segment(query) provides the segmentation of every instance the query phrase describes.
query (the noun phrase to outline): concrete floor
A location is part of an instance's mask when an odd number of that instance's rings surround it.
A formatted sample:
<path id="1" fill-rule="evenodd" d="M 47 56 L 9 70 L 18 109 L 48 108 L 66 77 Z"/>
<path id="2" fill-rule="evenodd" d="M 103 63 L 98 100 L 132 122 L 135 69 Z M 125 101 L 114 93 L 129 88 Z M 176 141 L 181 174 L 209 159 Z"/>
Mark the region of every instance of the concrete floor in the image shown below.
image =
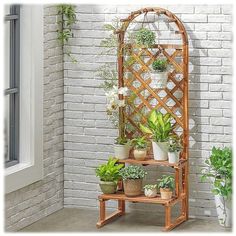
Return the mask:
<path id="1" fill-rule="evenodd" d="M 70 209 L 66 208 L 52 214 L 21 230 L 21 232 L 79 232 L 123 232 L 156 232 L 161 231 L 164 224 L 164 217 L 155 215 L 154 213 L 150 213 L 132 212 L 118 218 L 112 222 L 99 229 L 96 228 L 96 223 L 98 219 L 98 211 L 93 210 L 81 209 Z M 225 232 L 229 231 L 219 226 L 217 221 L 195 219 L 191 219 L 177 227 L 172 231 L 177 232 Z"/>

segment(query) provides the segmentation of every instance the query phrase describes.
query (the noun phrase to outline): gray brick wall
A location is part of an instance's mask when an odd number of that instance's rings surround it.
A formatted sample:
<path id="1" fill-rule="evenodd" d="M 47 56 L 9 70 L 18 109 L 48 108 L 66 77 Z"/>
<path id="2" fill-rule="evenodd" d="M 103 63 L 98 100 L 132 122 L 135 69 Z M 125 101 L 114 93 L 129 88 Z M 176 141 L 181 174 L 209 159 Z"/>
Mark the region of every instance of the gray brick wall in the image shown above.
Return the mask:
<path id="1" fill-rule="evenodd" d="M 63 204 L 63 129 L 63 87 L 64 83 L 63 78 L 63 56 L 61 47 L 58 44 L 57 39 L 56 8 L 51 6 L 45 6 L 44 11 L 44 98 L 43 111 L 44 115 L 43 119 L 44 125 L 43 129 L 44 141 L 43 154 L 44 158 L 43 162 L 44 170 L 44 178 L 40 181 L 32 184 L 19 190 L 10 193 L 5 196 L 5 227 L 6 231 L 16 231 L 62 208 Z"/>
<path id="2" fill-rule="evenodd" d="M 94 208 L 98 207 L 97 197 L 100 192 L 97 179 L 94 174 L 94 168 L 99 164 L 104 162 L 113 152 L 113 140 L 117 134 L 107 119 L 105 111 L 105 99 L 103 90 L 99 87 L 101 80 L 97 75 L 97 68 L 105 62 L 115 62 L 115 55 L 100 56 L 101 49 L 99 45 L 106 32 L 102 30 L 103 23 L 110 21 L 116 17 L 120 18 L 141 7 L 136 5 L 123 6 L 89 5 L 77 5 L 77 17 L 79 21 L 74 28 L 74 38 L 69 41 L 69 47 L 79 63 L 74 65 L 65 55 L 64 60 L 65 77 L 64 130 L 64 161 L 65 165 L 64 180 L 64 201 L 65 207 L 89 207 Z M 231 115 L 232 51 L 232 5 L 170 5 L 168 6 L 160 6 L 170 10 L 178 16 L 183 22 L 189 35 L 190 53 L 189 75 L 190 87 L 190 176 L 190 216 L 200 218 L 216 216 L 215 207 L 209 184 L 200 182 L 200 170 L 203 165 L 204 159 L 209 156 L 212 145 L 220 146 L 231 144 Z M 130 204 L 130 208 L 141 210 L 153 210 L 161 212 L 162 208 L 151 205 L 135 204 Z M 149 167 L 149 180 L 155 180 L 160 169 Z M 169 171 L 164 168 L 163 172 Z"/>

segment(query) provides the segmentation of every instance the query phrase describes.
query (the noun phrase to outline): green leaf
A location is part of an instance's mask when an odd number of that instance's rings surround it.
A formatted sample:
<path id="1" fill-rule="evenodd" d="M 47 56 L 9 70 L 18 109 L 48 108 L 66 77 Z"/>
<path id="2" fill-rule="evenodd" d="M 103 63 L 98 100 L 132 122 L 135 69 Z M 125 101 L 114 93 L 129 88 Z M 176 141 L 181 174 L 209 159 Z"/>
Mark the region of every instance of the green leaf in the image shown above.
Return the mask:
<path id="1" fill-rule="evenodd" d="M 147 134 L 152 134 L 152 131 L 147 127 L 141 124 L 140 123 L 140 127 L 141 131 Z"/>

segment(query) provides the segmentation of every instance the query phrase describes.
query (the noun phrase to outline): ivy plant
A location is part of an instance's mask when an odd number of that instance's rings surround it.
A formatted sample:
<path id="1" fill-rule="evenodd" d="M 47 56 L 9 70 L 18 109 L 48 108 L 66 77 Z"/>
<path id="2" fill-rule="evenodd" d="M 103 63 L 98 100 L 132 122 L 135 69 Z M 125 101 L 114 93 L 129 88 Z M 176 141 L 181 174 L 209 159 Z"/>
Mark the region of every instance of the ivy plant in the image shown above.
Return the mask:
<path id="1" fill-rule="evenodd" d="M 165 188 L 165 189 L 167 188 L 171 190 L 172 192 L 174 189 L 174 180 L 173 176 L 169 176 L 163 175 L 160 180 L 159 178 L 158 181 L 160 181 L 158 185 L 158 188 Z"/>
<path id="2" fill-rule="evenodd" d="M 96 171 L 96 176 L 98 176 L 99 177 L 101 181 L 110 182 L 117 182 L 120 178 L 120 174 L 119 172 L 121 168 L 123 168 L 124 165 L 123 164 L 119 164 L 117 163 L 118 159 L 117 159 L 110 157 L 107 163 L 105 164 L 103 164 L 97 167 L 95 171 Z"/>
<path id="3" fill-rule="evenodd" d="M 141 46 L 150 47 L 155 44 L 155 33 L 150 30 L 145 28 L 142 28 L 136 32 L 135 37 L 135 38 L 137 45 Z"/>
<path id="4" fill-rule="evenodd" d="M 231 198 L 232 194 L 232 149 L 228 147 L 223 148 L 219 148 L 213 147 L 212 152 L 209 158 L 205 160 L 205 164 L 208 165 L 202 169 L 202 174 L 201 181 L 204 181 L 208 179 L 213 183 L 213 187 L 212 191 L 214 195 L 219 195 L 227 199 Z"/>
<path id="5" fill-rule="evenodd" d="M 64 49 L 65 44 L 68 42 L 69 38 L 73 37 L 72 29 L 72 25 L 76 22 L 76 18 L 75 7 L 74 5 L 66 4 L 60 4 L 58 5 L 57 6 L 57 12 L 61 17 L 61 19 L 57 21 L 57 22 L 59 26 L 59 30 L 57 30 L 58 36 L 59 37 L 57 37 Z M 73 63 L 75 63 L 78 61 L 71 55 L 71 51 L 67 50 L 65 50 L 65 54 L 70 57 Z"/>
<path id="6" fill-rule="evenodd" d="M 123 180 L 132 179 L 143 179 L 147 174 L 147 172 L 143 170 L 143 168 L 139 166 L 130 165 L 130 166 L 125 167 L 120 170 L 120 174 Z"/>

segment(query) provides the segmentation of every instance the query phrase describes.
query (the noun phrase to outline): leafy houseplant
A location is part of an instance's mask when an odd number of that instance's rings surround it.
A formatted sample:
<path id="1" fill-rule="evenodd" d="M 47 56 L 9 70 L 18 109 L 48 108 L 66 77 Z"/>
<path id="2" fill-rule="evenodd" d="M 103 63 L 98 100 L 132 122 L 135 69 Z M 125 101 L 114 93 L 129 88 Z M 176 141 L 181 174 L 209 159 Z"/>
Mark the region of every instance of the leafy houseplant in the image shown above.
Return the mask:
<path id="1" fill-rule="evenodd" d="M 141 124 L 140 125 L 141 131 L 151 136 L 153 149 L 154 159 L 160 161 L 167 160 L 167 154 L 168 140 L 171 135 L 173 128 L 171 122 L 172 116 L 168 113 L 167 112 L 164 116 L 162 113 L 155 110 L 152 110 L 148 118 L 147 125 L 145 126 Z"/>
<path id="2" fill-rule="evenodd" d="M 133 155 L 134 153 L 134 158 L 137 160 L 144 160 L 146 158 L 147 152 L 147 139 L 146 141 L 145 137 L 138 137 L 134 139 L 131 142 L 134 148 Z"/>
<path id="3" fill-rule="evenodd" d="M 208 165 L 201 170 L 203 174 L 201 178 L 202 181 L 208 179 L 212 182 L 213 186 L 212 192 L 215 196 L 215 200 L 217 209 L 218 217 L 220 225 L 230 228 L 232 219 L 231 216 L 232 212 L 231 208 L 232 186 L 232 149 L 227 147 L 223 148 L 219 148 L 213 147 L 212 152 L 208 160 L 207 158 L 204 164 Z"/>
<path id="4" fill-rule="evenodd" d="M 110 157 L 107 163 L 101 165 L 96 168 L 96 177 L 97 175 L 100 179 L 100 187 L 103 193 L 108 194 L 115 193 L 117 188 L 117 182 L 120 178 L 120 174 L 119 172 L 121 168 L 125 165 L 121 164 L 117 164 L 117 162 L 118 160 L 111 157 Z"/>
<path id="5" fill-rule="evenodd" d="M 168 176 L 164 175 L 158 180 L 160 181 L 158 185 L 158 188 L 160 188 L 160 192 L 162 200 L 163 199 L 168 199 L 172 198 L 172 193 L 174 189 L 174 178 L 172 176 Z"/>
<path id="6" fill-rule="evenodd" d="M 174 138 L 170 138 L 169 140 L 168 149 L 168 157 L 169 163 L 177 163 L 179 160 L 179 156 L 180 152 L 182 149 L 182 144 L 181 146 L 179 138 L 178 136 Z"/>
<path id="7" fill-rule="evenodd" d="M 156 197 L 157 195 L 157 184 L 147 184 L 149 185 L 145 185 L 144 188 L 144 192 L 146 197 L 151 197 L 149 198 Z"/>
<path id="8" fill-rule="evenodd" d="M 153 88 L 162 88 L 160 89 L 166 88 L 167 84 L 168 74 L 168 63 L 166 59 L 156 59 L 152 64 L 152 68 L 153 70 L 151 74 L 152 80 L 151 84 L 149 85 Z"/>
<path id="9" fill-rule="evenodd" d="M 135 40 L 137 45 L 146 47 L 150 47 L 155 44 L 155 33 L 150 30 L 145 28 L 142 28 L 138 30 L 135 34 Z"/>
<path id="10" fill-rule="evenodd" d="M 122 168 L 119 173 L 123 180 L 124 188 L 124 192 L 126 196 L 132 196 L 130 197 L 141 195 L 142 193 L 142 182 L 143 178 L 147 175 L 147 172 L 143 170 L 140 166 L 134 166 L 132 165 Z"/>
<path id="11" fill-rule="evenodd" d="M 128 139 L 125 137 L 120 137 L 116 138 L 116 139 L 114 147 L 115 157 L 119 159 L 125 159 L 129 158 L 130 147 L 130 143 Z"/>

